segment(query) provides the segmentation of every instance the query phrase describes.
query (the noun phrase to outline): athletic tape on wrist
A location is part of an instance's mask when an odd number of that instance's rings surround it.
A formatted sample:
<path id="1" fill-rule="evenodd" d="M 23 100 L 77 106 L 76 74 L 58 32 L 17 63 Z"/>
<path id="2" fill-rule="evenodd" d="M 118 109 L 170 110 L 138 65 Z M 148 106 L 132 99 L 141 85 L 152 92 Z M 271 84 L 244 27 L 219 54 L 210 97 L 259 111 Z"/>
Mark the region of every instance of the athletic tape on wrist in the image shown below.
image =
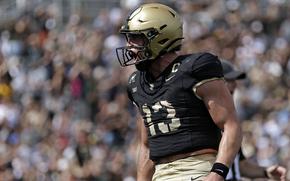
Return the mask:
<path id="1" fill-rule="evenodd" d="M 215 162 L 217 163 L 214 163 L 212 168 L 211 171 L 212 172 L 214 172 L 218 174 L 224 178 L 225 180 L 226 178 L 226 177 L 229 171 L 229 168 L 225 165 L 221 163 Z"/>

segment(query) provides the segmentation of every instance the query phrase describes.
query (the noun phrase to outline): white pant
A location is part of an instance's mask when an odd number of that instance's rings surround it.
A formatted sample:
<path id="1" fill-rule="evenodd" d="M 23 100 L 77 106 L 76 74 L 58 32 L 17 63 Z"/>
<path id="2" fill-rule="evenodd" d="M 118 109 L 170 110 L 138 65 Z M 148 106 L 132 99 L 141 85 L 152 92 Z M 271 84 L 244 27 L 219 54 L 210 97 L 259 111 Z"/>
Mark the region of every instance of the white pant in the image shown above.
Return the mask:
<path id="1" fill-rule="evenodd" d="M 201 154 L 203 155 L 198 155 L 192 156 L 174 161 L 169 163 L 161 164 L 157 164 L 155 167 L 155 172 L 153 176 L 153 181 L 202 181 L 204 177 L 206 177 L 209 173 L 212 167 L 212 166 L 216 159 L 216 154 Z"/>

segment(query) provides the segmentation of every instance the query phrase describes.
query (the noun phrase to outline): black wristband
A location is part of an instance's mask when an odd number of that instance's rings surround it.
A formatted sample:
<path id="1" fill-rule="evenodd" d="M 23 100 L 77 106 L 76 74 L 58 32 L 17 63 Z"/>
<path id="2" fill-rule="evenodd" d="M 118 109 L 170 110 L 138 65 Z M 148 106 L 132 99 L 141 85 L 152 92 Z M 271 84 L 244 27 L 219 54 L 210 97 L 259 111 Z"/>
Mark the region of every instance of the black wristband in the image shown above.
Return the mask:
<path id="1" fill-rule="evenodd" d="M 212 172 L 214 172 L 218 174 L 224 178 L 225 180 L 226 178 L 226 177 L 229 171 L 229 168 L 225 165 L 221 163 L 215 162 L 217 163 L 214 163 L 212 168 L 211 171 Z"/>

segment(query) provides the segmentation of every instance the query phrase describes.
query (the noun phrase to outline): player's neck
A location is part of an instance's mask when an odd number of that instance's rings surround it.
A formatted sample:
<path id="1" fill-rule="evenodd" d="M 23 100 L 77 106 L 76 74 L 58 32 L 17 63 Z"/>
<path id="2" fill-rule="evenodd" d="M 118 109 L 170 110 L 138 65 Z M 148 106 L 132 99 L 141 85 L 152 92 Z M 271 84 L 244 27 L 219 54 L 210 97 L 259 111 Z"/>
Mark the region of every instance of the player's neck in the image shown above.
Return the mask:
<path id="1" fill-rule="evenodd" d="M 162 73 L 165 70 L 170 63 L 175 60 L 178 55 L 177 53 L 173 52 L 172 53 L 168 53 L 163 55 L 164 56 L 161 56 L 157 59 L 153 61 L 151 65 L 149 70 L 150 74 L 154 76 L 155 78 L 159 76 L 161 72 Z"/>

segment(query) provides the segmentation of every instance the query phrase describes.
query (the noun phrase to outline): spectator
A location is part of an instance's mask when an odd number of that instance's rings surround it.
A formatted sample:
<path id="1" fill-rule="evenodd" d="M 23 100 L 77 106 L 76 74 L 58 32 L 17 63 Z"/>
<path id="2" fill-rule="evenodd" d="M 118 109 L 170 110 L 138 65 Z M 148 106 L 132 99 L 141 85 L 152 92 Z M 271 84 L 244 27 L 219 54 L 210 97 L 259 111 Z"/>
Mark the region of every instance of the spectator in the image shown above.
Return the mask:
<path id="1" fill-rule="evenodd" d="M 89 21 L 80 14 L 74 15 L 70 22 L 60 16 L 59 5 L 41 4 L 42 8 L 35 7 L 21 15 L 18 19 L 9 22 L 1 27 L 0 51 L 3 56 L 0 59 L 0 83 L 10 90 L 2 92 L 11 99 L 0 102 L 0 178 L 4 180 L 38 180 L 45 179 L 68 180 L 77 178 L 82 169 L 89 170 L 82 178 L 96 178 L 96 180 L 109 181 L 112 173 L 127 181 L 135 180 L 135 125 L 134 121 L 135 111 L 125 96 L 125 89 L 128 76 L 134 70 L 130 68 L 121 70 L 115 64 L 113 48 L 125 42 L 117 34 L 120 19 L 124 19 L 128 12 L 128 8 L 150 0 L 132 2 L 128 1 L 116 8 L 107 8 L 105 1 L 103 9 L 98 1 L 94 9 L 95 21 Z M 245 156 L 265 167 L 279 163 L 290 169 L 290 138 L 290 123 L 289 88 L 290 84 L 289 13 L 290 6 L 287 1 L 260 0 L 256 1 L 221 0 L 193 1 L 178 0 L 180 1 L 162 1 L 175 7 L 184 18 L 185 43 L 182 49 L 184 53 L 195 51 L 208 51 L 221 57 L 232 60 L 237 67 L 248 72 L 248 80 L 241 84 L 235 95 L 237 110 L 241 118 L 245 133 Z M 76 148 L 78 144 L 74 130 L 83 122 L 89 122 L 86 135 L 88 149 L 91 157 L 82 167 L 78 167 Z M 78 94 L 72 94 L 71 83 L 75 69 L 78 69 L 77 75 L 81 75 L 82 88 Z M 12 77 L 8 83 L 3 73 L 8 73 Z M 42 98 L 37 101 L 32 97 L 37 93 Z M 127 153 L 124 148 L 131 148 Z M 69 9 L 62 14 L 70 13 Z M 84 109 L 89 112 L 78 111 Z M 110 167 L 113 163 L 117 166 Z"/>

